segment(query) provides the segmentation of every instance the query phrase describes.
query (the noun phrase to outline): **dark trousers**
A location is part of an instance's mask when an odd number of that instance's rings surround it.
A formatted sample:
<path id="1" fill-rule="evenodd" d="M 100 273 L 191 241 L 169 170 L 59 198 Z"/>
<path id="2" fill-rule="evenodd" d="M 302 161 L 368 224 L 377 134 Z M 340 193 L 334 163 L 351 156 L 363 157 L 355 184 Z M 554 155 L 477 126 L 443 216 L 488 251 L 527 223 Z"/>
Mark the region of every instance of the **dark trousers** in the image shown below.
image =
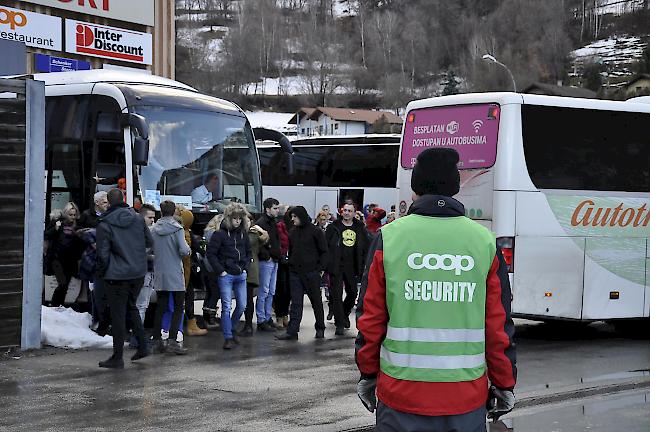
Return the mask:
<path id="1" fill-rule="evenodd" d="M 126 317 L 128 312 L 139 347 L 147 347 L 144 330 L 136 304 L 136 300 L 143 285 L 144 277 L 130 280 L 104 280 L 106 292 L 110 306 L 113 341 L 113 356 L 122 359 L 126 328 Z"/>
<path id="2" fill-rule="evenodd" d="M 51 301 L 52 306 L 60 306 L 64 304 L 68 289 L 68 287 L 72 277 L 74 276 L 74 272 L 70 265 L 66 265 L 56 258 L 51 265 L 57 282 L 57 286 L 53 293 Z"/>
<path id="3" fill-rule="evenodd" d="M 169 340 L 177 340 L 177 334 L 181 324 L 181 320 L 184 307 L 183 305 L 185 296 L 185 291 L 157 291 L 157 306 L 154 320 L 153 337 L 157 340 L 161 338 L 162 317 L 169 303 L 170 296 L 173 296 L 174 308 L 169 333 Z"/>
<path id="4" fill-rule="evenodd" d="M 320 276 L 317 271 L 302 274 L 291 272 L 290 275 L 291 301 L 290 310 L 290 321 L 287 329 L 287 333 L 296 335 L 299 331 L 303 313 L 303 305 L 304 295 L 307 295 L 312 305 L 316 321 L 315 326 L 316 330 L 325 330 L 324 312 L 320 288 Z"/>
<path id="5" fill-rule="evenodd" d="M 278 266 L 276 289 L 274 297 L 274 308 L 276 317 L 283 317 L 289 315 L 289 307 L 291 300 L 290 277 L 289 266 L 280 262 Z"/>
<path id="6" fill-rule="evenodd" d="M 110 309 L 106 291 L 106 284 L 104 280 L 96 276 L 94 283 L 94 288 L 91 296 L 93 304 L 93 314 L 94 320 L 98 323 L 97 332 L 100 333 L 106 333 L 111 323 Z"/>
<path id="7" fill-rule="evenodd" d="M 245 324 L 252 327 L 252 322 L 255 311 L 255 305 L 253 300 L 255 288 L 258 286 L 248 283 L 247 284 L 247 299 L 246 308 L 244 313 L 245 319 Z"/>
<path id="8" fill-rule="evenodd" d="M 185 317 L 188 321 L 194 318 L 194 297 L 195 299 L 194 288 L 191 281 L 186 288 L 184 297 L 185 307 Z"/>
<path id="9" fill-rule="evenodd" d="M 388 407 L 379 400 L 376 412 L 376 426 L 374 430 L 377 432 L 414 432 L 418 431 L 439 432 L 486 432 L 486 408 L 482 406 L 475 410 L 464 414 L 444 416 L 425 416 L 401 412 Z"/>
<path id="10" fill-rule="evenodd" d="M 217 283 L 217 279 L 218 275 L 211 273 L 205 272 L 204 279 L 204 283 L 206 287 L 206 298 L 204 301 L 203 308 L 204 312 L 207 310 L 214 310 L 220 297 L 220 291 Z"/>
<path id="11" fill-rule="evenodd" d="M 330 294 L 330 302 L 335 321 L 337 327 L 344 327 L 344 318 L 349 316 L 356 302 L 356 298 L 358 293 L 357 284 L 357 279 L 352 270 L 341 269 L 340 273 L 336 275 L 331 275 Z M 344 289 L 346 295 L 343 301 L 343 295 Z"/>

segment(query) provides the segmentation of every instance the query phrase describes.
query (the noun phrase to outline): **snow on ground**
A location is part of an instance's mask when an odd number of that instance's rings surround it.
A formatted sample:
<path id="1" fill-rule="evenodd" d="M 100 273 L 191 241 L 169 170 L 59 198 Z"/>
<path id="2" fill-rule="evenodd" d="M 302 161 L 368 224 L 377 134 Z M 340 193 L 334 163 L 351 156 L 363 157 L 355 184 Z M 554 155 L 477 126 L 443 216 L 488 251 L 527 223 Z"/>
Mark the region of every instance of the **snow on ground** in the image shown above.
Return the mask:
<path id="1" fill-rule="evenodd" d="M 86 348 L 112 348 L 112 338 L 108 336 L 101 337 L 91 330 L 92 318 L 90 314 L 86 313 L 79 313 L 70 308 L 60 307 L 48 307 L 42 306 L 41 327 L 41 340 L 42 344 L 63 348 L 71 348 L 75 349 Z"/>
<path id="2" fill-rule="evenodd" d="M 242 90 L 245 94 L 252 95 L 301 95 L 310 93 L 309 89 L 308 76 L 288 76 L 281 79 L 277 78 L 267 78 L 263 81 L 249 83 L 243 86 Z M 346 94 L 354 90 L 344 85 L 335 88 L 334 94 Z"/>
<path id="3" fill-rule="evenodd" d="M 645 47 L 640 37 L 634 36 L 621 36 L 617 37 L 613 37 L 596 41 L 584 47 L 573 51 L 570 55 L 577 60 L 587 58 L 595 59 L 599 58 L 605 63 L 609 62 L 630 60 L 634 58 L 640 58 Z"/>
<path id="4" fill-rule="evenodd" d="M 247 110 L 245 113 L 249 120 L 252 127 L 262 127 L 279 131 L 283 133 L 291 133 L 295 134 L 297 131 L 297 126 L 294 124 L 288 124 L 289 120 L 294 116 L 294 113 L 281 113 L 258 111 L 252 112 Z"/>

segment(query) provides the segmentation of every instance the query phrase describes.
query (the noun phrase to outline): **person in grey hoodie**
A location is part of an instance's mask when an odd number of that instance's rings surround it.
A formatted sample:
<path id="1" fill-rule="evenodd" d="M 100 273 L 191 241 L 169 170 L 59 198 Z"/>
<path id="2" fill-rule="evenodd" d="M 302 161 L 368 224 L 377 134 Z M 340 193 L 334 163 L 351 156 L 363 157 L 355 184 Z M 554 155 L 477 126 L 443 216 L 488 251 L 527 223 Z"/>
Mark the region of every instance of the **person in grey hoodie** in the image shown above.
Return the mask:
<path id="1" fill-rule="evenodd" d="M 157 304 L 154 322 L 153 337 L 155 342 L 154 347 L 154 352 L 163 352 L 167 350 L 177 354 L 184 354 L 188 351 L 176 340 L 181 321 L 184 308 L 185 284 L 182 257 L 190 255 L 190 248 L 185 240 L 183 226 L 173 217 L 176 210 L 175 202 L 165 201 L 160 204 L 161 218 L 155 223 L 151 229 L 154 245 L 154 285 L 157 295 Z M 161 332 L 162 316 L 168 304 L 170 295 L 173 297 L 174 307 L 167 344 L 163 343 L 161 339 Z"/>
<path id="2" fill-rule="evenodd" d="M 113 333 L 113 355 L 108 359 L 99 363 L 99 367 L 119 369 L 123 368 L 123 350 L 125 334 L 126 315 L 128 311 L 139 346 L 138 350 L 131 358 L 132 362 L 148 355 L 147 346 L 142 323 L 136 305 L 136 300 L 142 286 L 147 267 L 146 248 L 153 246 L 152 237 L 143 219 L 123 202 L 123 192 L 118 189 L 113 189 L 108 192 L 109 210 L 101 216 L 99 225 L 96 230 L 97 268 L 98 277 L 103 279 L 110 307 Z"/>

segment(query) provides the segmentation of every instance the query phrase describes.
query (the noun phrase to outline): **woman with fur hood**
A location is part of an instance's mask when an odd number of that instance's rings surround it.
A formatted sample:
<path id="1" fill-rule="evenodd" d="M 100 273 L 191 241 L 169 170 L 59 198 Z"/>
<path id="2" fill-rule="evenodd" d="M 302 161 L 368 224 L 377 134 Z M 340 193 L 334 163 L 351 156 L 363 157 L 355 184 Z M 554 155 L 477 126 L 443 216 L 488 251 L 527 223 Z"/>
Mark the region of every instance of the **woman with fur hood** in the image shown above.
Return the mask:
<path id="1" fill-rule="evenodd" d="M 224 209 L 224 217 L 219 229 L 212 234 L 207 249 L 206 254 L 210 264 L 218 277 L 218 283 L 222 305 L 221 316 L 221 326 L 225 341 L 222 349 L 232 349 L 238 341 L 234 328 L 246 308 L 247 298 L 246 278 L 251 261 L 252 255 L 248 232 L 250 228 L 248 213 L 245 207 L 239 203 L 231 203 Z M 235 296 L 236 306 L 231 315 L 231 307 L 233 292 Z"/>

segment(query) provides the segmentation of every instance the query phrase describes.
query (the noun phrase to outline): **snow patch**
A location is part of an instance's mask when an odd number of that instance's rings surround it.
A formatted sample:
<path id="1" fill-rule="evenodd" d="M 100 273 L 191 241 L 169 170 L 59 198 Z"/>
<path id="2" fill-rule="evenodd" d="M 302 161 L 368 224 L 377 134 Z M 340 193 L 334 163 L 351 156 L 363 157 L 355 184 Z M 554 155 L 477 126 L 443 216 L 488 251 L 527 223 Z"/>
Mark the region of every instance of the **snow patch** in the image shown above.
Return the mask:
<path id="1" fill-rule="evenodd" d="M 112 337 L 108 336 L 101 337 L 91 330 L 92 318 L 90 314 L 77 312 L 70 308 L 60 307 L 50 307 L 42 306 L 41 325 L 41 341 L 44 345 L 48 345 L 56 347 L 77 349 L 84 348 L 112 348 Z"/>
<path id="2" fill-rule="evenodd" d="M 297 132 L 297 125 L 288 123 L 290 119 L 294 116 L 294 113 L 281 113 L 258 111 L 252 112 L 247 110 L 245 113 L 252 127 L 261 127 L 279 131 L 285 134 L 289 133 L 295 135 Z"/>

